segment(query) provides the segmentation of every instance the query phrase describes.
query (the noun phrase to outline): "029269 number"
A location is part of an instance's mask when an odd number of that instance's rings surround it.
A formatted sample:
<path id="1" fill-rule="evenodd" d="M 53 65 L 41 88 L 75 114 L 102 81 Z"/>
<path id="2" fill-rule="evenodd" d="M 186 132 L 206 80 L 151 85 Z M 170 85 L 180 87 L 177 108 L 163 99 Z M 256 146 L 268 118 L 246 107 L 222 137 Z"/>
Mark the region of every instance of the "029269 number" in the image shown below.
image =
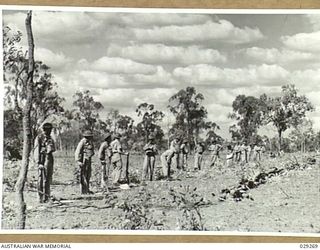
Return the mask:
<path id="1" fill-rule="evenodd" d="M 300 248 L 305 249 L 317 249 L 318 248 L 318 244 L 312 243 L 302 243 L 304 244 L 300 244 Z"/>

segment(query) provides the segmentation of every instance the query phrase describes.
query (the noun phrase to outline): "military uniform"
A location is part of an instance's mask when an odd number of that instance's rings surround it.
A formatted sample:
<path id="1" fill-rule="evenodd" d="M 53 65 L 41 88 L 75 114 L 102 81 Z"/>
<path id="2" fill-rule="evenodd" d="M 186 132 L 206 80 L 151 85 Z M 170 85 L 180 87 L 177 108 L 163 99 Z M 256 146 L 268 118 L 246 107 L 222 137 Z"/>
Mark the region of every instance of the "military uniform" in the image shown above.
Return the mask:
<path id="1" fill-rule="evenodd" d="M 143 166 L 142 175 L 142 179 L 143 181 L 147 179 L 151 181 L 153 180 L 153 175 L 155 163 L 155 158 L 158 151 L 156 146 L 152 140 L 154 139 L 150 137 L 150 141 L 145 145 L 143 149 L 145 152 L 145 156 Z"/>
<path id="2" fill-rule="evenodd" d="M 163 172 L 163 176 L 166 178 L 170 178 L 170 174 L 172 159 L 175 153 L 171 148 L 162 153 L 161 157 L 162 168 Z"/>
<path id="3" fill-rule="evenodd" d="M 174 150 L 174 155 L 177 169 L 178 168 L 180 168 L 180 147 L 179 140 L 180 139 L 176 138 L 173 140 L 172 141 L 170 145 L 170 148 L 173 152 Z"/>
<path id="4" fill-rule="evenodd" d="M 79 167 L 80 177 L 80 190 L 81 194 L 86 194 L 91 193 L 89 187 L 92 169 L 91 166 L 91 161 L 92 157 L 94 154 L 94 146 L 91 137 L 92 137 L 92 133 L 88 131 L 87 130 L 84 134 L 85 138 L 81 139 L 81 140 L 78 145 L 75 152 L 75 159 Z"/>
<path id="5" fill-rule="evenodd" d="M 187 163 L 189 151 L 188 144 L 187 146 L 188 141 L 185 141 L 181 144 L 180 149 L 180 160 L 182 167 L 184 170 L 187 169 Z"/>
<path id="6" fill-rule="evenodd" d="M 195 148 L 195 157 L 194 168 L 200 170 L 201 170 L 201 166 L 203 158 L 204 148 L 204 147 L 203 143 L 198 143 Z"/>
<path id="7" fill-rule="evenodd" d="M 218 159 L 220 158 L 219 154 L 221 149 L 222 149 L 222 146 L 221 145 L 217 143 L 213 143 L 209 148 L 208 150 L 211 151 L 210 167 L 213 167 Z"/>
<path id="8" fill-rule="evenodd" d="M 241 146 L 237 143 L 234 147 L 233 151 L 234 155 L 234 160 L 235 162 L 239 162 L 241 159 Z"/>
<path id="9" fill-rule="evenodd" d="M 257 145 L 255 145 L 253 149 L 254 156 L 254 160 L 256 161 L 260 161 L 261 159 L 261 147 Z"/>
<path id="10" fill-rule="evenodd" d="M 248 154 L 250 149 L 249 146 L 248 146 L 243 143 L 240 147 L 241 155 L 241 162 L 244 163 L 248 163 L 249 159 Z"/>
<path id="11" fill-rule="evenodd" d="M 55 152 L 55 144 L 53 140 L 50 135 L 52 127 L 51 123 L 45 123 L 42 127 L 44 133 L 39 134 L 35 139 L 34 148 L 34 160 L 38 167 L 38 194 L 40 203 L 47 202 L 50 197 L 50 186 L 52 183 L 53 167 L 54 163 L 53 152 Z M 48 132 L 45 131 L 48 130 Z"/>
<path id="12" fill-rule="evenodd" d="M 111 159 L 112 153 L 110 145 L 110 137 L 112 137 L 108 134 L 105 138 L 105 140 L 100 146 L 98 156 L 100 160 L 101 164 L 101 188 L 105 188 L 107 185 L 109 174 L 111 163 Z"/>
<path id="13" fill-rule="evenodd" d="M 111 143 L 110 146 L 112 154 L 111 159 L 111 163 L 113 167 L 112 178 L 113 185 L 114 184 L 119 184 L 119 182 L 121 178 L 123 167 L 122 159 L 121 154 L 123 154 L 123 152 L 121 144 L 119 138 L 120 140 L 120 135 L 118 134 L 116 134 L 114 139 Z"/>
<path id="14" fill-rule="evenodd" d="M 233 160 L 234 156 L 234 153 L 231 145 L 230 144 L 227 148 L 226 163 L 227 167 L 233 166 L 232 165 Z"/>

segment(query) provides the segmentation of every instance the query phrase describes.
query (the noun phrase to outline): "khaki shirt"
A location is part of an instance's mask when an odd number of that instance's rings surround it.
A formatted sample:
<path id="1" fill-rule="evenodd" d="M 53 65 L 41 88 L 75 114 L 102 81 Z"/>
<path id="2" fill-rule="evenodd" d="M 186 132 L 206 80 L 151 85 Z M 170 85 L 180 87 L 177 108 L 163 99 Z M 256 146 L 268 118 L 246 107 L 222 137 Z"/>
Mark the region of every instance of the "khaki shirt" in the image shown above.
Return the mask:
<path id="1" fill-rule="evenodd" d="M 170 145 L 170 149 L 174 151 L 176 153 L 178 153 L 180 149 L 179 144 L 176 140 L 173 140 Z"/>
<path id="2" fill-rule="evenodd" d="M 111 148 L 109 143 L 106 141 L 104 141 L 100 146 L 98 154 L 98 156 L 101 161 L 108 160 L 111 158 L 112 154 Z"/>
<path id="3" fill-rule="evenodd" d="M 154 156 L 158 153 L 157 146 L 154 144 L 148 143 L 143 147 L 145 148 L 143 148 L 146 154 L 146 155 L 150 156 Z"/>
<path id="4" fill-rule="evenodd" d="M 111 160 L 112 162 L 116 162 L 121 160 L 122 147 L 120 141 L 117 139 L 116 139 L 112 141 L 110 145 L 111 150 L 112 154 Z"/>
<path id="5" fill-rule="evenodd" d="M 34 150 L 33 154 L 35 163 L 44 165 L 43 164 L 45 163 L 45 155 L 50 154 L 51 154 L 56 151 L 54 140 L 49 135 L 48 137 L 44 134 L 40 134 L 36 137 L 34 145 Z"/>
<path id="6" fill-rule="evenodd" d="M 94 146 L 92 142 L 93 141 L 88 140 L 85 138 L 83 138 L 79 143 L 76 149 L 75 154 L 75 161 L 84 163 L 83 162 L 84 159 L 91 159 L 91 158 L 94 154 Z"/>
<path id="7" fill-rule="evenodd" d="M 171 149 L 170 149 L 166 150 L 166 151 L 162 153 L 161 157 L 165 159 L 168 163 L 171 163 L 171 161 L 173 157 L 175 152 Z"/>

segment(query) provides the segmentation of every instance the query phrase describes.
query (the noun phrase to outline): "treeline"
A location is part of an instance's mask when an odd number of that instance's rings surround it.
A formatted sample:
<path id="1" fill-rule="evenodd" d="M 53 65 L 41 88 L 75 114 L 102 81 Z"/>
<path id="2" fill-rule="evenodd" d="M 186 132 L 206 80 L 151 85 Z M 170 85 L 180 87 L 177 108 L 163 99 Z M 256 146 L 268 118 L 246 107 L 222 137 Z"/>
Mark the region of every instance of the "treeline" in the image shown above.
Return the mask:
<path id="1" fill-rule="evenodd" d="M 206 144 L 213 139 L 222 142 L 226 141 L 217 132 L 220 128 L 218 124 L 213 121 L 208 120 L 208 110 L 203 106 L 204 96 L 193 87 L 187 87 L 176 92 L 168 101 L 167 109 L 174 117 L 174 121 L 165 123 L 165 113 L 159 110 L 151 103 L 141 103 L 134 108 L 138 118 L 135 122 L 132 117 L 122 114 L 118 110 L 107 107 L 94 99 L 89 90 L 74 92 L 73 97 L 73 104 L 68 110 L 65 106 L 65 99 L 58 94 L 57 90 L 58 84 L 54 81 L 54 77 L 50 72 L 50 68 L 43 62 L 35 61 L 35 66 L 33 82 L 33 97 L 31 113 L 31 130 L 33 141 L 44 121 L 53 123 L 58 148 L 62 150 L 73 150 L 81 137 L 83 131 L 89 129 L 93 131 L 96 145 L 100 143 L 107 132 L 117 132 L 122 134 L 122 142 L 126 149 L 137 151 L 141 150 L 149 135 L 153 135 L 157 144 L 161 148 L 166 148 L 173 137 L 182 137 L 188 139 L 192 149 L 194 145 L 194 141 L 203 138 Z M 243 141 L 247 144 L 262 143 L 271 150 L 300 150 L 305 151 L 314 150 L 319 146 L 320 134 L 313 130 L 311 121 L 305 119 L 307 113 L 314 110 L 313 106 L 304 95 L 300 95 L 294 85 L 284 85 L 279 96 L 271 97 L 264 94 L 259 97 L 238 95 L 232 103 L 232 112 L 228 117 L 236 122 L 229 129 L 233 141 Z M 25 85 L 28 72 L 28 65 L 27 54 L 19 45 L 22 36 L 20 32 L 15 33 L 8 27 L 4 27 L 3 34 L 4 56 L 5 107 L 4 114 L 4 146 L 5 154 L 10 158 L 20 158 L 22 146 L 22 108 L 26 100 L 26 94 Z M 277 139 L 259 135 L 259 129 L 267 125 L 273 125 L 277 131 Z M 283 133 L 291 128 L 291 132 L 288 138 L 283 139 Z M 107 114 L 102 118 L 101 113 Z"/>

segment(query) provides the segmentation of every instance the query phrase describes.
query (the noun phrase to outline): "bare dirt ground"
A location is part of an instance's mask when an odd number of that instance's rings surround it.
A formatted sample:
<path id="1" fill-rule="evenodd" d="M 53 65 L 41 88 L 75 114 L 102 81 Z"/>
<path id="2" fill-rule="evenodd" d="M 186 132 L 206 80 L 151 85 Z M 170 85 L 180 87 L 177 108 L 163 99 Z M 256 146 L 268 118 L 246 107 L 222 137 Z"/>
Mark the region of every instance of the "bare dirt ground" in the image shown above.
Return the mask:
<path id="1" fill-rule="evenodd" d="M 94 160 L 91 184 L 94 195 L 80 196 L 79 187 L 75 182 L 73 156 L 56 156 L 55 161 L 52 190 L 53 201 L 49 204 L 38 204 L 36 188 L 36 169 L 32 165 L 29 171 L 25 195 L 27 206 L 27 229 L 140 229 L 173 230 L 206 230 L 213 231 L 258 232 L 313 233 L 320 233 L 320 157 L 315 155 L 288 155 L 275 159 L 263 158 L 260 164 L 249 163 L 245 166 L 237 164 L 229 168 L 224 167 L 223 160 L 213 168 L 206 167 L 210 156 L 206 156 L 203 169 L 195 172 L 192 165 L 193 156 L 189 161 L 188 171 L 181 171 L 173 167 L 173 181 L 158 180 L 141 185 L 138 181 L 141 175 L 143 156 L 139 155 L 131 155 L 130 170 L 131 188 L 127 190 L 112 190 L 108 193 L 103 193 L 99 187 L 100 171 L 97 159 Z M 14 229 L 15 225 L 14 209 L 15 201 L 13 186 L 17 175 L 19 162 L 4 162 L 3 177 L 3 194 L 2 229 Z M 269 175 L 253 187 L 241 189 L 239 184 L 242 179 L 253 179 L 260 173 L 266 173 L 275 168 L 283 170 L 278 173 Z M 159 158 L 156 165 L 156 175 L 159 176 L 161 171 Z M 308 158 L 316 159 L 315 163 L 307 165 Z M 224 189 L 230 190 L 228 192 L 220 193 Z"/>

